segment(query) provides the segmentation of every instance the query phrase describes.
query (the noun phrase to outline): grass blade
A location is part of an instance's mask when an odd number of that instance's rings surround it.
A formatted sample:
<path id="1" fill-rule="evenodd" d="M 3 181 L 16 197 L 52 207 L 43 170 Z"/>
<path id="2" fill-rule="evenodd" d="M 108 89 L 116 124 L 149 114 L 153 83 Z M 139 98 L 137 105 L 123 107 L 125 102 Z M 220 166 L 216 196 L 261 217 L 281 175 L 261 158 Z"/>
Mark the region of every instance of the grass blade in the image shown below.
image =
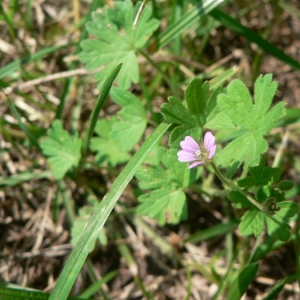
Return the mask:
<path id="1" fill-rule="evenodd" d="M 112 85 L 120 70 L 122 66 L 122 63 L 115 68 L 106 80 L 101 90 L 99 95 L 95 106 L 91 114 L 88 127 L 84 137 L 82 149 L 82 157 L 85 157 L 89 142 L 92 135 L 93 134 L 100 111 L 104 104 L 108 95 Z"/>
<path id="2" fill-rule="evenodd" d="M 229 300 L 239 300 L 246 291 L 249 285 L 254 278 L 257 272 L 259 265 L 258 263 L 252 263 L 244 268 L 240 274 L 235 278 L 230 287 L 230 289 L 227 298 Z"/>
<path id="3" fill-rule="evenodd" d="M 9 76 L 14 72 L 22 67 L 23 64 L 36 60 L 43 57 L 44 56 L 56 51 L 72 46 L 74 45 L 72 44 L 67 44 L 67 45 L 52 47 L 47 48 L 43 49 L 40 51 L 26 57 L 25 58 L 16 60 L 8 64 L 2 68 L 0 70 L 0 79 Z"/>
<path id="4" fill-rule="evenodd" d="M 228 223 L 220 224 L 200 231 L 193 234 L 189 237 L 184 240 L 184 243 L 191 242 L 189 243 L 194 243 L 199 242 L 213 238 L 218 236 L 227 234 L 228 233 L 237 227 L 237 222 L 233 221 L 229 221 Z"/>
<path id="5" fill-rule="evenodd" d="M 210 12 L 210 15 L 216 19 L 220 22 L 225 26 L 239 34 L 245 36 L 249 41 L 254 43 L 258 45 L 262 49 L 290 66 L 295 69 L 300 69 L 300 63 L 295 60 L 291 57 L 282 51 L 256 33 L 244 26 L 239 22 L 223 12 L 217 8 Z"/>
<path id="6" fill-rule="evenodd" d="M 197 6 L 191 11 L 186 14 L 176 23 L 171 26 L 158 37 L 158 44 L 160 49 L 164 47 L 182 33 L 183 30 L 188 29 L 196 23 L 204 16 L 206 15 L 217 6 L 225 0 L 204 0 Z"/>
<path id="7" fill-rule="evenodd" d="M 17 109 L 13 103 L 12 101 L 8 100 L 8 105 L 15 118 L 16 118 L 18 122 L 20 127 L 24 132 L 27 136 L 31 143 L 41 152 L 41 149 L 39 144 L 37 140 L 34 136 L 29 130 L 26 125 L 22 122 L 21 117 Z"/>
<path id="8" fill-rule="evenodd" d="M 80 238 L 73 250 L 62 272 L 59 277 L 55 287 L 49 299 L 54 300 L 58 299 L 62 300 L 66 299 L 89 252 L 90 249 L 97 237 L 98 233 L 102 228 L 115 205 L 124 190 L 144 160 L 148 155 L 156 144 L 167 130 L 170 126 L 170 124 L 161 123 L 152 134 L 145 142 L 124 168 L 100 203 L 91 217 Z"/>

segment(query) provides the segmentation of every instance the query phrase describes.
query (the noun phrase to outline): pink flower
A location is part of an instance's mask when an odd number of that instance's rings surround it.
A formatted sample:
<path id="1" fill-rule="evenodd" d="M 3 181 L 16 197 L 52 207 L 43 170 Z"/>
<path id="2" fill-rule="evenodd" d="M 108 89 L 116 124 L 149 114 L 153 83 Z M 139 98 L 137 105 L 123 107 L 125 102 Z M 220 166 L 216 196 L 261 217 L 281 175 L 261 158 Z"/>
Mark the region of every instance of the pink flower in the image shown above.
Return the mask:
<path id="1" fill-rule="evenodd" d="M 204 144 L 201 140 L 198 144 L 191 136 L 186 136 L 184 140 L 180 142 L 181 150 L 177 153 L 179 162 L 189 162 L 189 168 L 195 167 L 199 165 L 204 165 L 214 156 L 216 149 L 215 140 L 215 136 L 210 132 L 206 132 L 204 139 Z"/>

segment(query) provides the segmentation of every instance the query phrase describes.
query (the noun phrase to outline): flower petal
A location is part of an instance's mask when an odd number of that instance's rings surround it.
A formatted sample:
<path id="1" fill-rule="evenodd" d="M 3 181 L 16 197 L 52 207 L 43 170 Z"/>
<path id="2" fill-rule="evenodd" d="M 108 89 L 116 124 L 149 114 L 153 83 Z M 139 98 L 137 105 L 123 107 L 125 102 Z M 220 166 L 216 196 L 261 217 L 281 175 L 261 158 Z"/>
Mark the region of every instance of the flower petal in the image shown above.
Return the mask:
<path id="1" fill-rule="evenodd" d="M 204 146 L 208 152 L 210 152 L 212 147 L 213 147 L 215 143 L 215 139 L 214 135 L 210 132 L 208 132 L 205 134 L 204 141 Z"/>
<path id="2" fill-rule="evenodd" d="M 209 152 L 208 159 L 210 159 L 214 156 L 216 149 L 216 145 L 214 145 L 210 148 Z"/>
<path id="3" fill-rule="evenodd" d="M 199 165 L 201 165 L 205 163 L 202 161 L 198 161 L 196 162 L 195 162 L 189 165 L 188 168 L 190 169 Z"/>
<path id="4" fill-rule="evenodd" d="M 192 154 L 194 154 L 196 150 L 200 150 L 200 146 L 199 145 L 192 137 L 186 135 L 185 140 L 184 140 L 180 142 L 180 145 L 182 149 Z"/>
<path id="5" fill-rule="evenodd" d="M 178 157 L 178 160 L 181 162 L 190 162 L 195 161 L 197 157 L 193 154 L 190 153 L 184 150 L 182 150 L 177 153 Z"/>

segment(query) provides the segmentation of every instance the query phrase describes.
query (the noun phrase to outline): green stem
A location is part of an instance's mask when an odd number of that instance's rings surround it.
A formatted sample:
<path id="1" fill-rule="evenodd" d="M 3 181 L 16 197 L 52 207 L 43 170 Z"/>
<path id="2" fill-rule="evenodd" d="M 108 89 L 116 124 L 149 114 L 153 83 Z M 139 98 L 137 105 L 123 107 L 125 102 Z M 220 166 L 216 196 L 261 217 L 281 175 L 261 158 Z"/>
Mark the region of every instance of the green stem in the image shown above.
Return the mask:
<path id="1" fill-rule="evenodd" d="M 228 180 L 220 171 L 214 163 L 212 162 L 211 164 L 216 174 L 221 181 L 229 187 L 234 190 L 239 192 L 244 196 L 246 197 L 249 202 L 250 202 L 261 211 L 264 211 L 264 207 L 259 203 L 252 197 L 246 193 L 241 189 L 235 185 L 232 181 Z"/>

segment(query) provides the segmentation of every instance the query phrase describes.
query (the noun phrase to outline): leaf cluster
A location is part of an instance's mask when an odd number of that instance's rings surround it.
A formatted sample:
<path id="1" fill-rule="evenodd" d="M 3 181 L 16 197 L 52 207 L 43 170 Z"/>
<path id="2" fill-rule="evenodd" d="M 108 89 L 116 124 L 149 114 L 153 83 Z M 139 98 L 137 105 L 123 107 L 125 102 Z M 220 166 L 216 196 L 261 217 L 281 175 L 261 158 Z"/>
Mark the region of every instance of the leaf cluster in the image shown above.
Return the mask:
<path id="1" fill-rule="evenodd" d="M 287 219 L 293 217 L 298 211 L 298 205 L 291 201 L 285 201 L 285 191 L 290 190 L 294 184 L 290 181 L 285 180 L 278 182 L 283 171 L 279 168 L 265 167 L 265 161 L 263 158 L 258 166 L 249 169 L 249 176 L 242 179 L 238 180 L 238 185 L 242 188 L 244 192 L 251 192 L 255 197 L 263 206 L 263 211 L 259 210 L 250 203 L 244 194 L 239 191 L 229 191 L 228 196 L 229 200 L 232 201 L 234 207 L 239 208 L 250 208 L 242 218 L 239 228 L 243 235 L 248 235 L 253 234 L 257 236 L 261 234 L 265 227 L 269 235 L 275 235 L 278 239 L 286 241 L 290 235 L 290 229 Z"/>
<path id="2" fill-rule="evenodd" d="M 195 169 L 189 170 L 186 165 L 178 162 L 176 158 L 176 149 L 167 149 L 160 146 L 158 153 L 161 163 L 156 165 L 143 165 L 138 171 L 136 175 L 139 181 L 139 187 L 143 190 L 148 191 L 139 196 L 140 205 L 137 210 L 140 214 L 157 219 L 160 225 L 167 223 L 176 224 L 183 220 L 187 219 L 187 208 L 186 197 L 184 191 L 185 188 L 190 186 L 198 177 L 201 169 Z"/>
<path id="3" fill-rule="evenodd" d="M 210 87 L 208 82 L 203 83 L 201 79 L 195 78 L 190 83 L 187 88 L 185 95 L 185 101 L 183 102 L 174 96 L 168 97 L 168 103 L 163 104 L 161 107 L 161 111 L 164 117 L 167 122 L 175 124 L 176 126 L 171 133 L 169 143 L 170 147 L 178 148 L 180 143 L 187 135 L 194 136 L 200 136 L 203 128 L 206 124 L 208 116 L 210 115 L 216 105 L 217 97 L 222 90 L 221 86 L 210 93 Z"/>

